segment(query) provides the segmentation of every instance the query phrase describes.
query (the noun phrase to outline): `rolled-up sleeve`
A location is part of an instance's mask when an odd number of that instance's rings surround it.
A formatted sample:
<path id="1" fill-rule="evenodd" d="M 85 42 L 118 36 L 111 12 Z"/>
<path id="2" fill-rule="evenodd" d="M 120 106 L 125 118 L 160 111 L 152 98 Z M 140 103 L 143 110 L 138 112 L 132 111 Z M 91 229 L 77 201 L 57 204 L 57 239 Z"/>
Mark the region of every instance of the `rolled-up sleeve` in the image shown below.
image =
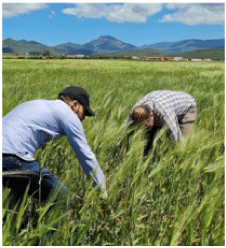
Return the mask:
<path id="1" fill-rule="evenodd" d="M 180 140 L 182 136 L 179 125 L 177 117 L 175 113 L 173 112 L 168 112 L 167 115 L 165 115 L 163 119 L 164 119 L 164 121 L 168 126 L 170 133 L 170 135 L 173 145 L 177 145 L 175 144 Z"/>
<path id="2" fill-rule="evenodd" d="M 95 156 L 87 142 L 83 128 L 83 127 L 79 119 L 76 114 L 72 113 L 72 114 L 68 115 L 66 119 L 61 121 L 61 127 L 75 153 L 82 167 L 88 178 L 92 177 L 93 175 L 94 179 L 94 185 L 100 185 L 100 187 L 103 193 L 102 197 L 107 199 L 107 194 L 104 174 L 103 173 L 99 165 Z"/>

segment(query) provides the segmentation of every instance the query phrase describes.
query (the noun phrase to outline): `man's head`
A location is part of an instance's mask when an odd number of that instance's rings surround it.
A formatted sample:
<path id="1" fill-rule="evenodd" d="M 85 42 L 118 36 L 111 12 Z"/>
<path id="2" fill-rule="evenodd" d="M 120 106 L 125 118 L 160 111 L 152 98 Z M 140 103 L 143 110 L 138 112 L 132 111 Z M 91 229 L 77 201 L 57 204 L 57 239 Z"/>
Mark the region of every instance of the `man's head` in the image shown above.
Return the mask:
<path id="1" fill-rule="evenodd" d="M 134 124 L 138 124 L 142 126 L 147 130 L 151 130 L 154 125 L 154 111 L 150 109 L 147 105 L 142 105 L 135 107 L 132 113 L 132 119 L 134 123 Z"/>
<path id="2" fill-rule="evenodd" d="M 67 103 L 72 110 L 76 113 L 81 121 L 85 119 L 85 116 L 95 116 L 94 112 L 91 109 L 89 105 L 89 95 L 83 88 L 74 86 L 71 86 L 66 88 L 61 92 L 59 93 L 58 98 L 58 99 L 62 100 Z"/>

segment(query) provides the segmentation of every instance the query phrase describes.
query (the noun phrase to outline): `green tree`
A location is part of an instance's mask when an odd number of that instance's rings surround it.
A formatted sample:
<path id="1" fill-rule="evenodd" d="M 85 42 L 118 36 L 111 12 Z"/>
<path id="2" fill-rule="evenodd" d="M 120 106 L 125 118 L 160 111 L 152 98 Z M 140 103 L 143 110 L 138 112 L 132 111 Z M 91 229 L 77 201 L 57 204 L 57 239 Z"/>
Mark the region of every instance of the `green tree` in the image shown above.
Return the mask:
<path id="1" fill-rule="evenodd" d="M 43 52 L 43 56 L 48 57 L 50 56 L 50 51 L 48 50 L 46 50 Z"/>

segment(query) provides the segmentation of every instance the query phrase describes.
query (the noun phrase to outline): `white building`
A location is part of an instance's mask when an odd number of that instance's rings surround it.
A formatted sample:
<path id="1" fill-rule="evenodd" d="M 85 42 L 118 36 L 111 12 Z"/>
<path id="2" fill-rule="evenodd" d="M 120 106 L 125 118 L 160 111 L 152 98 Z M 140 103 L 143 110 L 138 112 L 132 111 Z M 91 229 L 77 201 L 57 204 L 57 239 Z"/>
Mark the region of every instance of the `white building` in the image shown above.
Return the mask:
<path id="1" fill-rule="evenodd" d="M 191 61 L 195 62 L 199 62 L 203 60 L 201 59 L 191 59 Z"/>

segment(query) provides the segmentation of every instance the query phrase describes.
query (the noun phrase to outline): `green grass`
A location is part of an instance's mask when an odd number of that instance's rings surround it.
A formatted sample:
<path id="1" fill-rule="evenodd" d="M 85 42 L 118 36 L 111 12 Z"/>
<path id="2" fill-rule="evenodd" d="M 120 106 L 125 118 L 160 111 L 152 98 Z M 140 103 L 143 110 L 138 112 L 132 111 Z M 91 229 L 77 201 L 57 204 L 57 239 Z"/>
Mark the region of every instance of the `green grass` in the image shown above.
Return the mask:
<path id="1" fill-rule="evenodd" d="M 50 204 L 46 206 L 36 205 L 25 195 L 24 207 L 20 210 L 16 222 L 7 205 L 8 189 L 3 189 L 3 245 L 34 245 L 39 236 L 41 245 L 68 245 L 145 245 L 149 246 L 162 245 L 198 245 L 202 246 L 213 245 L 224 245 L 224 108 L 224 63 L 216 62 L 207 63 L 175 62 L 120 61 L 110 60 L 48 60 L 42 61 L 20 60 L 3 60 L 3 116 L 21 102 L 39 98 L 55 99 L 60 91 L 67 86 L 74 85 L 83 87 L 91 94 L 91 106 L 96 113 L 96 118 L 87 118 L 83 124 L 88 142 L 94 152 L 105 175 L 109 197 L 107 202 L 110 206 L 110 214 L 104 214 L 100 207 L 102 203 L 86 178 L 66 138 L 49 143 L 45 148 L 38 151 L 36 156 L 41 165 L 50 170 L 75 193 L 75 219 L 68 222 L 67 213 L 60 211 L 60 204 L 56 205 L 49 211 Z M 163 130 L 147 160 L 143 161 L 144 136 L 141 129 L 133 138 L 128 151 L 124 142 L 125 131 L 121 126 L 133 105 L 150 91 L 161 89 L 178 90 L 186 91 L 196 98 L 198 107 L 197 119 L 190 135 L 184 142 L 179 142 L 173 150 Z M 35 214 L 31 216 L 31 206 L 37 215 L 41 216 L 35 225 Z M 116 146 L 121 140 L 123 145 Z"/>
<path id="2" fill-rule="evenodd" d="M 197 50 L 193 51 L 183 52 L 166 52 L 158 50 L 155 50 L 151 48 L 144 48 L 146 49 L 141 49 L 135 50 L 137 49 L 126 51 L 115 52 L 111 54 L 108 54 L 108 56 L 120 57 L 131 56 L 129 57 L 136 56 L 137 56 L 141 58 L 150 57 L 161 57 L 161 56 L 165 57 L 169 57 L 173 56 L 176 57 L 180 57 L 192 59 L 202 59 L 221 60 L 225 60 L 225 48 L 213 49 Z"/>

